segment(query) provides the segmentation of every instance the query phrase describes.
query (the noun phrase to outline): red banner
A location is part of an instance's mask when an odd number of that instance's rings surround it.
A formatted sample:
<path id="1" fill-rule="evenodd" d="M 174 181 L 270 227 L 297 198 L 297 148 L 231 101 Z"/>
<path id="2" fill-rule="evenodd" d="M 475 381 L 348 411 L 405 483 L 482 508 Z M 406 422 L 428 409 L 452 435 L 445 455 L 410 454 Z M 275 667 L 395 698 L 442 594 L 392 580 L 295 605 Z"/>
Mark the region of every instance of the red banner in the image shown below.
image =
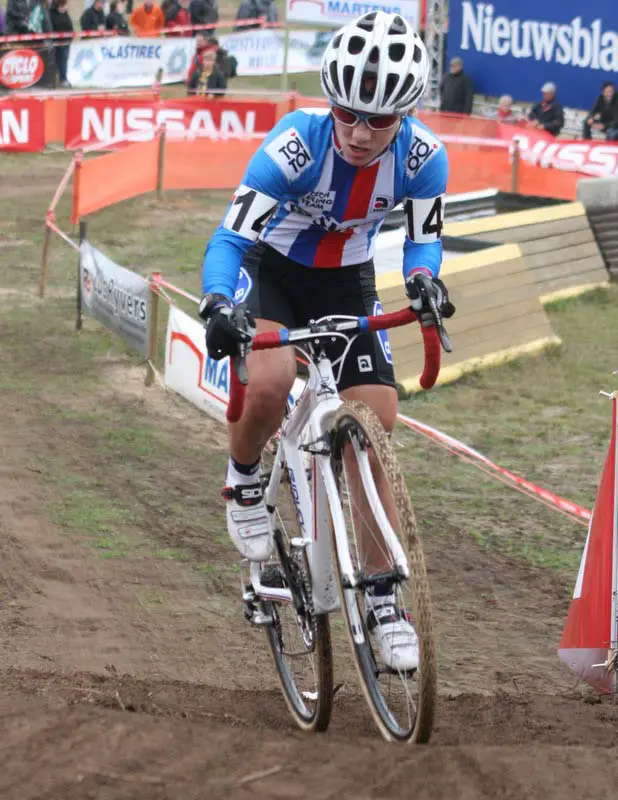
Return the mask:
<path id="1" fill-rule="evenodd" d="M 545 132 L 530 128 L 501 124 L 499 128 L 501 138 L 510 141 L 517 136 L 522 155 L 529 163 L 544 167 L 552 167 L 563 170 L 578 172 L 593 177 L 609 177 L 618 174 L 618 143 L 594 141 L 559 140 Z"/>
<path id="2" fill-rule="evenodd" d="M 45 147 L 45 131 L 44 104 L 42 100 L 19 98 L 9 98 L 0 101 L 0 151 L 33 152 L 42 151 Z"/>
<path id="3" fill-rule="evenodd" d="M 67 112 L 65 142 L 66 148 L 75 148 L 90 144 L 111 142 L 128 138 L 132 141 L 152 139 L 158 127 L 164 125 L 170 137 L 243 138 L 266 135 L 275 124 L 277 108 L 274 102 L 189 99 L 160 101 L 129 99 L 73 97 L 67 101 Z"/>

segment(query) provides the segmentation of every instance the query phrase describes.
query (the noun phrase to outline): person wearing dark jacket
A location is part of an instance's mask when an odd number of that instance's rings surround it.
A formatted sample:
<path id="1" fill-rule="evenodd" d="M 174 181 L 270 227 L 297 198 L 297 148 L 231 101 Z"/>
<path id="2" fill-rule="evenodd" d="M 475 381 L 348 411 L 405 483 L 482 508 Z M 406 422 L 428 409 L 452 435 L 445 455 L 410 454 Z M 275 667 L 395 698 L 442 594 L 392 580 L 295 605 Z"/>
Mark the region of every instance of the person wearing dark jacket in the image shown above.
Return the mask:
<path id="1" fill-rule="evenodd" d="M 166 7 L 161 6 L 165 16 L 165 24 L 167 28 L 180 28 L 192 25 L 189 7 L 189 0 L 171 0 Z M 190 32 L 179 31 L 178 33 L 170 33 L 169 36 L 191 36 Z"/>
<path id="2" fill-rule="evenodd" d="M 111 0 L 109 12 L 105 20 L 105 26 L 106 30 L 116 31 L 120 35 L 130 35 L 129 27 L 125 15 L 126 5 L 125 0 Z"/>
<path id="3" fill-rule="evenodd" d="M 554 136 L 558 136 L 564 125 L 564 114 L 563 109 L 556 99 L 556 85 L 551 82 L 546 82 L 542 87 L 543 100 L 532 107 L 528 115 L 528 124 L 530 127 L 545 131 Z"/>
<path id="4" fill-rule="evenodd" d="M 608 81 L 602 85 L 602 91 L 584 123 L 583 130 L 583 138 L 587 140 L 591 139 L 591 133 L 592 129 L 599 130 L 605 133 L 605 136 L 608 141 L 618 141 L 618 94 L 616 94 L 614 82 Z"/>
<path id="5" fill-rule="evenodd" d="M 68 9 L 68 0 L 54 0 L 50 8 L 50 18 L 53 31 L 61 33 L 72 33 L 74 29 L 73 25 Z M 62 87 L 67 87 L 70 85 L 67 79 L 67 72 L 69 57 L 69 50 L 71 39 L 67 38 L 56 40 L 55 53 L 59 81 Z"/>
<path id="6" fill-rule="evenodd" d="M 190 16 L 192 25 L 204 25 L 218 22 L 219 16 L 217 0 L 191 0 L 189 7 Z"/>
<path id="7" fill-rule="evenodd" d="M 94 0 L 91 6 L 84 11 L 80 19 L 80 23 L 82 31 L 101 31 L 105 30 L 105 16 L 103 0 Z"/>
<path id="8" fill-rule="evenodd" d="M 26 34 L 30 32 L 29 24 L 30 6 L 28 0 L 8 0 L 6 8 L 6 35 L 11 35 Z"/>
<path id="9" fill-rule="evenodd" d="M 443 77 L 440 88 L 441 95 L 440 110 L 446 112 L 464 114 L 471 114 L 472 110 L 473 98 L 474 90 L 472 81 L 470 77 L 463 72 L 463 60 L 458 57 L 453 57 L 450 62 L 450 71 Z"/>

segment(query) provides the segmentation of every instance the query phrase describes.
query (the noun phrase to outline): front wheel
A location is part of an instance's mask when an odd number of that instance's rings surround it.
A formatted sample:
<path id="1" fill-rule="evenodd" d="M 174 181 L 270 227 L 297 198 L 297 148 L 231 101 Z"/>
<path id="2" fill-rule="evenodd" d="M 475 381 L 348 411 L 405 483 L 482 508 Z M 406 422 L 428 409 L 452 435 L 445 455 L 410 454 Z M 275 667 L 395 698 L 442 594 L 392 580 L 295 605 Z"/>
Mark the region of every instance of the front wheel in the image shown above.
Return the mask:
<path id="1" fill-rule="evenodd" d="M 389 438 L 375 413 L 362 403 L 346 401 L 338 410 L 333 427 L 332 463 L 342 508 L 345 531 L 339 530 L 339 542 L 333 525 L 333 547 L 342 609 L 362 689 L 378 728 L 388 741 L 409 742 L 428 742 L 431 733 L 436 702 L 437 674 L 429 585 L 422 548 L 409 495 Z M 397 671 L 383 662 L 366 624 L 365 592 L 377 575 L 383 576 L 382 585 L 392 587 L 398 612 L 414 625 L 419 639 L 419 666 L 412 672 Z M 388 546 L 389 534 L 399 541 L 409 568 L 409 577 L 404 578 L 396 562 L 395 547 Z M 351 588 L 343 575 L 341 555 L 344 549 L 348 551 L 357 585 Z"/>

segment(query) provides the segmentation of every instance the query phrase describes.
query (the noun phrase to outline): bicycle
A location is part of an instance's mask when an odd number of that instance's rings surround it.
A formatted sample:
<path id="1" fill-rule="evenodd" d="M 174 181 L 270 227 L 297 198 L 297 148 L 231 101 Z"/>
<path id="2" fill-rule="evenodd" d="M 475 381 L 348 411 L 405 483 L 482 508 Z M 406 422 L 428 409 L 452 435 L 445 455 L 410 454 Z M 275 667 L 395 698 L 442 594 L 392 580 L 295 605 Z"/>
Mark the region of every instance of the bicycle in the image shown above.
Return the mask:
<path id="1" fill-rule="evenodd" d="M 266 506 L 274 522 L 276 557 L 265 564 L 242 562 L 241 581 L 246 616 L 253 625 L 265 627 L 288 710 L 302 730 L 325 731 L 330 721 L 334 694 L 332 648 L 329 615 L 341 608 L 363 692 L 377 726 L 387 741 L 428 742 L 431 733 L 436 703 L 436 658 L 429 587 L 423 553 L 410 499 L 389 438 L 375 413 L 362 403 L 344 401 L 338 394 L 335 371 L 340 369 L 356 334 L 406 325 L 417 317 L 408 309 L 372 317 L 324 317 L 303 328 L 264 333 L 255 337 L 250 347 L 255 350 L 295 345 L 306 357 L 308 372 L 305 388 L 294 405 L 288 403 L 271 468 L 264 463 L 262 477 Z M 412 672 L 395 671 L 384 665 L 372 647 L 363 612 L 364 590 L 388 581 L 396 587 L 397 605 L 415 625 L 421 654 L 418 669 Z M 433 305 L 434 327 L 423 328 L 426 362 L 420 385 L 429 389 L 438 377 L 441 345 L 450 352 L 450 345 L 438 311 Z M 246 385 L 245 348 L 232 364 L 228 420 L 234 422 L 241 417 Z M 331 362 L 324 352 L 323 341 L 335 337 L 347 341 L 341 356 Z M 368 563 L 370 550 L 385 566 L 378 572 Z"/>

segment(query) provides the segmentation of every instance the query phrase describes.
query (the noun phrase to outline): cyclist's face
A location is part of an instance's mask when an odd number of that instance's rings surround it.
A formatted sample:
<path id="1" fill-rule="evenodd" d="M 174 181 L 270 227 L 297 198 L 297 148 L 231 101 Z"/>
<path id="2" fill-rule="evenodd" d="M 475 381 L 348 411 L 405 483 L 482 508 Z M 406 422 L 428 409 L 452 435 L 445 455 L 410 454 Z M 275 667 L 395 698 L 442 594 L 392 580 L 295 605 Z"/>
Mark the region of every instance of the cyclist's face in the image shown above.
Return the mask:
<path id="1" fill-rule="evenodd" d="M 354 126 L 345 125 L 335 118 L 334 122 L 335 132 L 345 161 L 356 167 L 362 167 L 368 164 L 388 147 L 398 130 L 398 126 L 392 127 L 385 130 L 372 130 L 364 122 L 360 121 Z"/>

